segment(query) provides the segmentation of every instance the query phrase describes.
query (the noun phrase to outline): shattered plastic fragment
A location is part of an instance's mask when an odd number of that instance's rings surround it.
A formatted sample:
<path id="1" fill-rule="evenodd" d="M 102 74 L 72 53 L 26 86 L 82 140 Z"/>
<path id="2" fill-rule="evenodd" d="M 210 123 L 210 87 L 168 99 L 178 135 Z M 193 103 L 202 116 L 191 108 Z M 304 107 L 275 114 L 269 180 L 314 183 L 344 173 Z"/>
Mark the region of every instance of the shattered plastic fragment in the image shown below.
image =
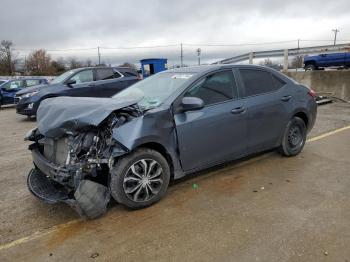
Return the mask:
<path id="1" fill-rule="evenodd" d="M 100 184 L 93 182 L 89 180 L 82 180 L 79 185 L 74 195 L 76 200 L 74 205 L 80 215 L 91 219 L 99 217 L 107 211 L 107 205 L 110 199 L 110 193 L 108 188 Z"/>
<path id="2" fill-rule="evenodd" d="M 198 184 L 194 183 L 193 182 L 192 187 L 193 189 L 197 189 L 199 187 Z"/>

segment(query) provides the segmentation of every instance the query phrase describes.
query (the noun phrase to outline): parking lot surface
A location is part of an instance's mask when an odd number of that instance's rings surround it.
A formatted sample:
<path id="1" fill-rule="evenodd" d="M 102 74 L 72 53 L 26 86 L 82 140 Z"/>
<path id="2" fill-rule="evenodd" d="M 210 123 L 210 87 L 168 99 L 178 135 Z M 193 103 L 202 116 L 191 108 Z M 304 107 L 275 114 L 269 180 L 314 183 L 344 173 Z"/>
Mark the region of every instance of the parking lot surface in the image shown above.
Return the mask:
<path id="1" fill-rule="evenodd" d="M 0 261 L 84 261 L 88 260 L 105 261 L 316 261 L 350 261 L 350 201 L 350 157 L 350 129 L 343 129 L 338 132 L 327 133 L 350 125 L 350 105 L 337 103 L 319 107 L 316 125 L 309 136 L 316 139 L 307 143 L 302 154 L 292 158 L 285 158 L 272 151 L 205 171 L 173 184 L 165 198 L 157 204 L 147 209 L 131 211 L 112 203 L 106 215 L 93 221 L 83 221 L 66 205 L 50 206 L 39 201 L 28 192 L 26 185 L 26 175 L 32 166 L 31 156 L 23 139 L 25 132 L 36 125 L 35 121 L 16 115 L 13 108 L 0 109 L 0 203 L 1 207 L 0 220 Z"/>

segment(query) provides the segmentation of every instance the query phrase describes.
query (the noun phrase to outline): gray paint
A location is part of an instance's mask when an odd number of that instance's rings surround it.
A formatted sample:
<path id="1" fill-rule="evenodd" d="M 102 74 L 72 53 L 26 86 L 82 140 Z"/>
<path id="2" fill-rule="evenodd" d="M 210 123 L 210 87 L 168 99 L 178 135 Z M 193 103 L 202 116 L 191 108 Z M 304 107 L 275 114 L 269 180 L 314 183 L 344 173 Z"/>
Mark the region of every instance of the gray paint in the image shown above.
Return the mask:
<path id="1" fill-rule="evenodd" d="M 104 98 L 99 98 L 81 97 L 77 98 L 71 97 L 58 97 L 56 98 L 50 98 L 43 101 L 40 106 L 37 113 L 38 128 L 40 133 L 48 137 L 53 137 L 57 138 L 70 133 L 74 133 L 75 131 L 88 126 L 97 126 L 114 111 L 134 104 L 138 102 L 137 98 L 125 101 L 120 101 L 116 99 Z"/>

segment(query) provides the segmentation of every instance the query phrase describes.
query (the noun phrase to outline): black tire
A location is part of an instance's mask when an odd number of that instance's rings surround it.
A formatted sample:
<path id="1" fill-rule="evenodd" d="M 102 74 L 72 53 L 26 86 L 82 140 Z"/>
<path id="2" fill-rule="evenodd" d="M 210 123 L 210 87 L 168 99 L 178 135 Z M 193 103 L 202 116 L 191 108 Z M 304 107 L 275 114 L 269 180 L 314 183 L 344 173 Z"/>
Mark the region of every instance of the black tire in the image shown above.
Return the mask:
<path id="1" fill-rule="evenodd" d="M 302 150 L 305 144 L 306 140 L 307 131 L 305 122 L 300 118 L 298 117 L 293 117 L 288 123 L 287 125 L 283 136 L 281 145 L 279 149 L 280 153 L 285 156 L 294 156 L 300 153 Z"/>
<path id="2" fill-rule="evenodd" d="M 154 150 L 145 148 L 141 148 L 116 161 L 111 171 L 110 188 L 112 197 L 119 203 L 133 209 L 138 209 L 147 207 L 159 201 L 166 194 L 170 179 L 170 170 L 169 165 L 165 158 L 158 152 Z M 159 172 L 160 174 L 156 176 Z"/>
<path id="3" fill-rule="evenodd" d="M 313 64 L 307 64 L 305 67 L 305 71 L 312 71 L 316 70 L 316 66 Z"/>

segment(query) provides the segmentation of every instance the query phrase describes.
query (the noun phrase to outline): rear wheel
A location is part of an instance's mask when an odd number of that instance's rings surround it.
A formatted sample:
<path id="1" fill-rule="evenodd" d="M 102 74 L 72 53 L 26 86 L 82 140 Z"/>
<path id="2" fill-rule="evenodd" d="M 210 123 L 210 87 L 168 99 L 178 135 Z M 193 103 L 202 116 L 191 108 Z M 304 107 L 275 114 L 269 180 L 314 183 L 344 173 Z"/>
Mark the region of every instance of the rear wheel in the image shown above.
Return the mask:
<path id="1" fill-rule="evenodd" d="M 293 117 L 288 123 L 285 130 L 282 141 L 282 143 L 279 149 L 282 155 L 287 156 L 294 156 L 300 153 L 302 150 L 305 144 L 306 140 L 307 131 L 305 123 L 301 118 L 297 117 Z"/>
<path id="2" fill-rule="evenodd" d="M 170 168 L 165 158 L 158 152 L 154 150 L 143 148 L 141 148 L 117 161 L 111 171 L 110 190 L 113 197 L 117 202 L 133 209 L 143 208 L 151 205 L 160 200 L 165 195 L 170 179 Z"/>
<path id="3" fill-rule="evenodd" d="M 312 71 L 316 70 L 316 66 L 313 64 L 307 64 L 305 67 L 305 71 Z"/>

